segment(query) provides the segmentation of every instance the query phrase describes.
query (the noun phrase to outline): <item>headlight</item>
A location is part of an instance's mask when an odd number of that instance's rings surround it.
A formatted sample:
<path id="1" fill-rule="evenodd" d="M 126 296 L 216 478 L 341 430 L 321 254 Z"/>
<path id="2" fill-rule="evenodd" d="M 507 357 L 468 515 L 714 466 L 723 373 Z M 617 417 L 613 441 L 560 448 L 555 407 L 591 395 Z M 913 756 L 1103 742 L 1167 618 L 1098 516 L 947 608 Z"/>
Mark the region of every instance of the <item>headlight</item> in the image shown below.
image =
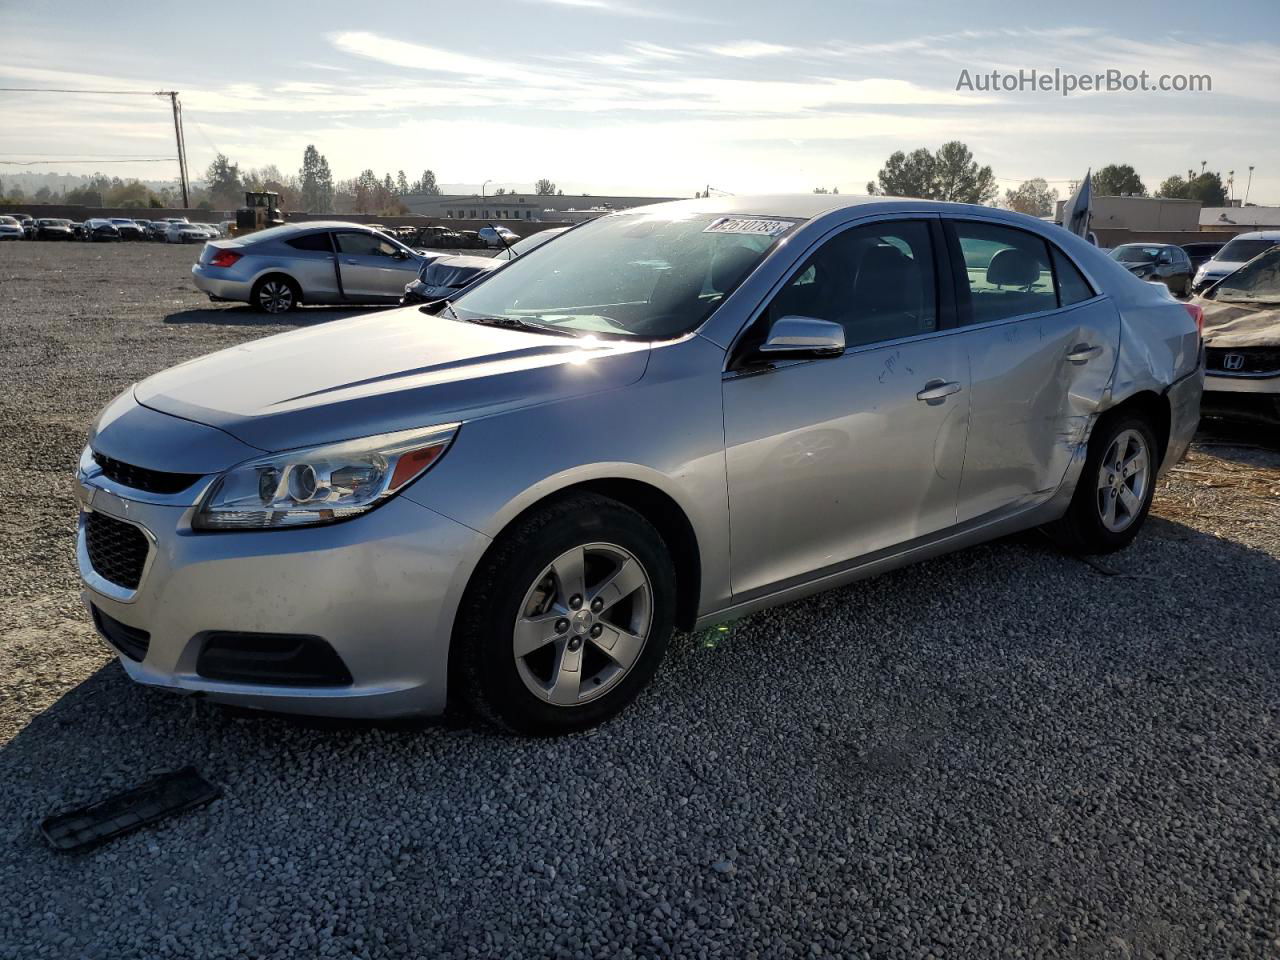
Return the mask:
<path id="1" fill-rule="evenodd" d="M 399 432 L 282 453 L 245 462 L 223 473 L 201 500 L 192 523 L 196 529 L 255 529 L 324 524 L 356 516 L 387 500 L 431 467 L 444 453 L 458 431 L 458 423 Z"/>

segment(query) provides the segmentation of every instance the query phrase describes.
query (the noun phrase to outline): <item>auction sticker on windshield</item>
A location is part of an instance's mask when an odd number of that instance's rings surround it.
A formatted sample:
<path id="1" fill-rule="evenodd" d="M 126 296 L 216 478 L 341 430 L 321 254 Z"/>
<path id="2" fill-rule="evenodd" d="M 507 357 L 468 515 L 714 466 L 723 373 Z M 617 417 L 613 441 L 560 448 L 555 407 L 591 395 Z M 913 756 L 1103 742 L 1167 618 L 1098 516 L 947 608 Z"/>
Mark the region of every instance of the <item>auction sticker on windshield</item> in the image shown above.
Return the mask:
<path id="1" fill-rule="evenodd" d="M 774 237 L 779 236 L 795 224 L 791 221 L 771 219 L 728 217 L 722 217 L 715 220 L 704 229 L 704 233 L 741 234 Z"/>

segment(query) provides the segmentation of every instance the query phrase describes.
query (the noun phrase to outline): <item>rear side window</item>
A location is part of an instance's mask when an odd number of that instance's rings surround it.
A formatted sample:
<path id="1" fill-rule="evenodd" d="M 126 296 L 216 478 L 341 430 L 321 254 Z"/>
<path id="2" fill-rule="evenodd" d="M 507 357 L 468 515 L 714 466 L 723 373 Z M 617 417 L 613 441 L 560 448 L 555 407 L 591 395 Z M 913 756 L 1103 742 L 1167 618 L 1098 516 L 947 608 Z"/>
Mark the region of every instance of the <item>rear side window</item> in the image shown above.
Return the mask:
<path id="1" fill-rule="evenodd" d="M 300 236 L 286 241 L 287 244 L 295 249 L 331 253 L 332 249 L 328 233 L 321 232 Z"/>
<path id="2" fill-rule="evenodd" d="M 1052 259 L 1058 283 L 1058 289 L 1061 306 L 1068 306 L 1091 298 L 1096 295 L 1091 286 L 1075 265 L 1059 250 L 1055 246 L 1052 251 Z"/>
<path id="3" fill-rule="evenodd" d="M 1055 309 L 1058 303 L 1048 246 L 1042 238 L 1023 231 L 994 224 L 956 221 L 952 225 L 962 259 L 962 283 L 967 283 L 970 305 L 968 323 L 982 323 Z"/>

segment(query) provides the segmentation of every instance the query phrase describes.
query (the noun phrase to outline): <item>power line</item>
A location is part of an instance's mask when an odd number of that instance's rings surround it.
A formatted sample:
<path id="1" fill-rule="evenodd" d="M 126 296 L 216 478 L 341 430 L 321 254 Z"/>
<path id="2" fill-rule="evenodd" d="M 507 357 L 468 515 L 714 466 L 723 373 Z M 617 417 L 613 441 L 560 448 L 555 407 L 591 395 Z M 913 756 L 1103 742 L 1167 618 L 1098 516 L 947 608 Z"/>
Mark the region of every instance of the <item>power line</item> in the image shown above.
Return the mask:
<path id="1" fill-rule="evenodd" d="M 171 100 L 174 123 L 174 131 L 182 194 L 184 207 L 189 207 L 189 183 L 187 170 L 185 140 L 182 121 L 182 110 L 177 91 L 99 90 L 84 88 L 18 88 L 0 87 L 0 92 L 23 92 L 122 96 L 129 95 L 167 97 Z M 26 166 L 48 161 L 35 161 L 24 163 L 6 161 L 6 165 L 21 165 Z M 144 160 L 136 159 L 128 162 L 160 162 L 156 160 Z M 96 161 L 91 160 L 83 162 L 124 162 L 122 161 Z M 61 162 L 73 162 L 65 159 Z"/>
<path id="2" fill-rule="evenodd" d="M 23 166 L 89 163 L 135 163 L 158 162 L 171 162 L 179 158 L 173 157 L 161 157 L 155 158 L 106 159 L 98 158 L 83 158 L 75 159 L 65 158 L 53 160 L 15 161 L 7 160 L 0 160 L 0 165 Z"/>

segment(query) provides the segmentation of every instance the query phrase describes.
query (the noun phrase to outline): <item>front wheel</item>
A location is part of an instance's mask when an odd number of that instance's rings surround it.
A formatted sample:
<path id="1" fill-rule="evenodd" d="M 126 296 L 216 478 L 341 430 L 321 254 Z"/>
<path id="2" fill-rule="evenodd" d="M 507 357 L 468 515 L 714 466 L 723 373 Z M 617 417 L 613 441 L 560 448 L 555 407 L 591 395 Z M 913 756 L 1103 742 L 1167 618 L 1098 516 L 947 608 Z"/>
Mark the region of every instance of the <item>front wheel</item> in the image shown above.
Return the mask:
<path id="1" fill-rule="evenodd" d="M 1064 548 L 1080 553 L 1108 553 L 1127 547 L 1137 535 L 1148 514 L 1153 499 L 1158 455 L 1153 431 L 1147 419 L 1135 414 L 1125 414 L 1101 422 L 1090 441 L 1088 455 L 1067 514 L 1050 528 L 1050 532 Z"/>
<path id="2" fill-rule="evenodd" d="M 531 735 L 563 734 L 591 727 L 619 713 L 656 673 L 674 626 L 675 570 L 662 538 L 640 514 L 618 502 L 591 494 L 570 497 L 524 518 L 501 537 L 477 571 L 461 603 L 452 651 L 458 666 L 457 678 L 467 699 L 485 717 L 510 731 Z"/>

